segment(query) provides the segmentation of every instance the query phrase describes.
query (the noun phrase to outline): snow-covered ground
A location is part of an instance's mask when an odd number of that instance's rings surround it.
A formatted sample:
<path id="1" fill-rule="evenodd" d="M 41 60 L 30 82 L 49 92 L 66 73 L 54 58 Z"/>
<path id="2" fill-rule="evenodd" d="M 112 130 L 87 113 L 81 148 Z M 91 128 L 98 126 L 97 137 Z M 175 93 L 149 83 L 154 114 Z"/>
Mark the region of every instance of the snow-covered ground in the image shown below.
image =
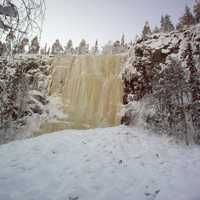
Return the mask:
<path id="1" fill-rule="evenodd" d="M 185 147 L 184 145 L 172 143 L 170 138 L 155 135 L 138 128 L 129 128 L 122 126 L 112 128 L 98 129 L 83 131 L 70 130 L 48 135 L 44 135 L 37 138 L 14 142 L 9 144 L 0 146 L 0 200 L 155 200 L 200 200 L 200 148 L 196 146 Z"/>

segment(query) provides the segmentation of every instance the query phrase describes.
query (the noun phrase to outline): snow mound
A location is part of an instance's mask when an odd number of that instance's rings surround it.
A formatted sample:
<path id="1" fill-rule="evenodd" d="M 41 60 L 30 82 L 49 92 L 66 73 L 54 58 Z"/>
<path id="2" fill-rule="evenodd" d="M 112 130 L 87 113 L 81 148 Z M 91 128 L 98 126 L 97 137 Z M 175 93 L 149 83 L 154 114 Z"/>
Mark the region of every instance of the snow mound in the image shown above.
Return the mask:
<path id="1" fill-rule="evenodd" d="M 50 135 L 46 135 L 36 138 L 22 141 L 18 141 L 5 145 L 0 146 L 0 199 L 5 200 L 92 200 L 134 200 L 169 200 L 173 199 L 184 200 L 200 200 L 199 188 L 200 184 L 200 150 L 198 146 L 192 146 L 188 147 L 178 144 L 171 143 L 169 138 L 162 136 L 157 136 L 138 128 L 128 128 L 120 125 L 120 127 L 82 131 L 71 130 L 65 131 Z"/>

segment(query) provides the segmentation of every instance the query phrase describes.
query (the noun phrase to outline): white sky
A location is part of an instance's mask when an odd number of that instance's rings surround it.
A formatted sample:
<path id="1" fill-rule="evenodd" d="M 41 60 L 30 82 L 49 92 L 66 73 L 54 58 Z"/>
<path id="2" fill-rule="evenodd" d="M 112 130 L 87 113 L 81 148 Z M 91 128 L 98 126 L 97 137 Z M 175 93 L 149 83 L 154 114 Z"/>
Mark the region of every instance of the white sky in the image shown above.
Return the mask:
<path id="1" fill-rule="evenodd" d="M 186 4 L 191 6 L 194 0 L 46 0 L 46 4 L 47 8 L 46 13 L 46 19 L 44 25 L 42 39 L 43 46 L 47 42 L 51 45 L 58 37 L 64 45 L 71 38 L 76 46 L 82 38 L 85 38 L 92 46 L 96 39 L 102 44 L 110 40 L 115 40 L 120 39 L 123 32 L 124 32 L 127 40 L 134 39 L 136 34 L 141 32 L 145 21 L 149 19 L 151 26 L 159 25 L 160 17 L 161 15 L 166 13 L 170 14 L 175 22 L 177 22 L 177 20 L 183 12 Z"/>

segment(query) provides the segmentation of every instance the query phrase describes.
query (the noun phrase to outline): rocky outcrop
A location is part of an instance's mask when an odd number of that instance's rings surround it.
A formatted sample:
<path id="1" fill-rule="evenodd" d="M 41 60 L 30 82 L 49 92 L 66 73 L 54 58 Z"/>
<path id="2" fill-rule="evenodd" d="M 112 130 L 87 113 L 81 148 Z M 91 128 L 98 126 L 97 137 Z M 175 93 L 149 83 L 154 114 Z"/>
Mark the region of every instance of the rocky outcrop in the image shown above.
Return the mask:
<path id="1" fill-rule="evenodd" d="M 139 39 L 130 51 L 128 60 L 123 72 L 124 90 L 123 104 L 125 109 L 122 123 L 129 124 L 135 124 L 139 117 L 148 126 L 161 129 L 165 129 L 167 133 L 180 135 L 188 141 L 191 138 L 187 135 L 193 132 L 191 137 L 196 142 L 200 142 L 200 132 L 199 134 L 200 120 L 200 25 L 197 25 L 181 32 L 176 31 L 166 34 L 155 34 L 145 39 Z M 145 112 L 135 112 L 134 106 L 139 106 L 138 103 L 142 103 L 144 107 L 144 102 L 148 104 L 148 108 L 152 111 L 147 114 L 149 110 L 144 108 Z M 180 132 L 184 132 L 184 136 Z"/>

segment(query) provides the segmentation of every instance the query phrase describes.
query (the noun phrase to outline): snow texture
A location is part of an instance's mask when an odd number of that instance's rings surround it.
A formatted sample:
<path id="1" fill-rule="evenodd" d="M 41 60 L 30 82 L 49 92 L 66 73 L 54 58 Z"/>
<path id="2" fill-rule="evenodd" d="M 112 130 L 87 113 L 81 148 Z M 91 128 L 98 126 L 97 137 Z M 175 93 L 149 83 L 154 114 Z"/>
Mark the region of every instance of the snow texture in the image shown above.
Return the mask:
<path id="1" fill-rule="evenodd" d="M 199 190 L 200 182 L 200 150 L 198 146 L 193 146 L 187 147 L 181 144 L 172 143 L 170 138 L 163 136 L 158 136 L 145 131 L 139 128 L 128 128 L 120 125 L 120 127 L 82 131 L 70 130 L 48 135 L 44 135 L 37 138 L 22 141 L 18 141 L 5 145 L 0 146 L 0 199 L 5 200 L 108 200 L 170 200 L 174 199 L 181 200 L 200 200 L 200 194 Z"/>

